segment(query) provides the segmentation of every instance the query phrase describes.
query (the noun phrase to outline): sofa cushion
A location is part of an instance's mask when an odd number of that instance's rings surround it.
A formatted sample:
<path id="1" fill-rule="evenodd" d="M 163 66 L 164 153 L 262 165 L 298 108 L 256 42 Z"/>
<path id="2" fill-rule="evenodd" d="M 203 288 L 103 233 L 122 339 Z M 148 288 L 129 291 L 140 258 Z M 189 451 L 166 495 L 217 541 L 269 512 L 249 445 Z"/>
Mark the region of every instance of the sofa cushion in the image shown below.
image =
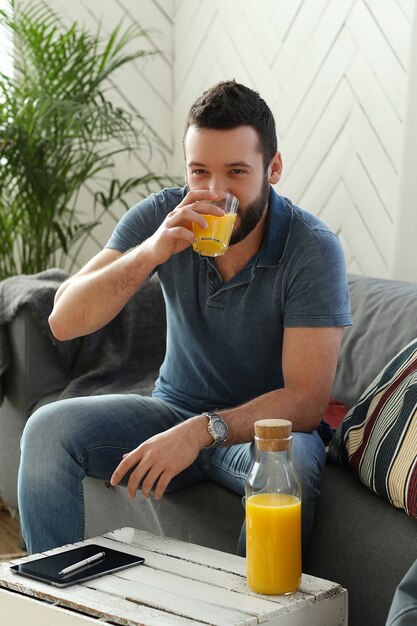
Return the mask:
<path id="1" fill-rule="evenodd" d="M 357 403 L 347 414 L 335 433 L 329 451 L 329 459 L 341 463 L 349 464 L 360 479 L 367 487 L 386 499 L 395 506 L 403 509 L 412 517 L 417 519 L 417 339 L 414 339 L 397 354 L 382 370 L 364 392 Z"/>
<path id="2" fill-rule="evenodd" d="M 406 345 L 416 337 L 417 331 L 417 283 L 398 281 L 361 276 L 349 275 L 349 287 L 353 325 L 343 329 L 343 338 L 332 396 L 349 408 L 354 406 L 363 392 L 388 362 Z"/>

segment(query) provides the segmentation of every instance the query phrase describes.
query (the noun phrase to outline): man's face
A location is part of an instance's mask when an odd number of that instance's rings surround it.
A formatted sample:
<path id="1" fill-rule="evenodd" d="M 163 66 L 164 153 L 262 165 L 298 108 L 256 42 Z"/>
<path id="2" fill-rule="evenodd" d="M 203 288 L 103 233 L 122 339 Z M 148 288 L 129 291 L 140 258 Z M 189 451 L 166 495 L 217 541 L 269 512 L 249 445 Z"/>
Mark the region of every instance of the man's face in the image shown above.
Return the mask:
<path id="1" fill-rule="evenodd" d="M 269 172 L 264 170 L 263 158 L 258 146 L 258 135 L 254 128 L 247 126 L 242 126 L 229 130 L 219 130 L 190 126 L 185 137 L 186 182 L 191 190 L 210 189 L 225 191 L 231 193 L 237 197 L 239 201 L 238 215 L 231 239 L 231 244 L 237 243 L 246 237 L 255 227 L 264 213 L 267 207 L 269 193 Z"/>

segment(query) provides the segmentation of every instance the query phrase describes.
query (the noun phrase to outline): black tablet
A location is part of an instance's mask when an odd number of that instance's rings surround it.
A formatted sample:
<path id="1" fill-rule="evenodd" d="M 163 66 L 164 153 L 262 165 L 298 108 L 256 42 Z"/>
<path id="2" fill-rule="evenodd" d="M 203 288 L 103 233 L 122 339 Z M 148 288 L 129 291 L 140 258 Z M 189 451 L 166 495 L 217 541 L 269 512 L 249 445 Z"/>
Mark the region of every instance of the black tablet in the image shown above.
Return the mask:
<path id="1" fill-rule="evenodd" d="M 117 550 L 93 544 L 87 544 L 84 546 L 75 548 L 67 551 L 54 554 L 11 566 L 11 570 L 18 574 L 60 587 L 64 587 L 124 569 L 136 565 L 144 564 L 144 558 Z"/>

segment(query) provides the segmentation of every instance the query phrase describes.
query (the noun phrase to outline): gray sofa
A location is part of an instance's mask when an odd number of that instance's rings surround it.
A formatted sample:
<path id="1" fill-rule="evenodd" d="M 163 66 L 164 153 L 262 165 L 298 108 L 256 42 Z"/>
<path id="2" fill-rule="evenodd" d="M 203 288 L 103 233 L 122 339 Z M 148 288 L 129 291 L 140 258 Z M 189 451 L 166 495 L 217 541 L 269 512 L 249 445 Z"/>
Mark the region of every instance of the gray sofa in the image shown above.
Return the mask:
<path id="1" fill-rule="evenodd" d="M 417 524 L 402 511 L 395 508 L 365 488 L 349 469 L 327 464 L 322 481 L 322 490 L 311 541 L 303 566 L 305 572 L 342 583 L 349 591 L 349 623 L 353 626 L 379 626 L 384 624 L 396 585 L 417 556 Z M 209 483 L 167 495 L 158 502 L 138 496 L 134 501 L 129 500 L 123 487 L 114 488 L 95 479 L 86 479 L 85 486 L 87 535 L 92 536 L 123 526 L 131 526 L 234 553 L 244 512 L 240 498 L 220 487 Z M 350 408 L 381 368 L 405 345 L 417 335 L 417 284 L 353 276 L 349 280 L 354 327 L 345 330 L 333 393 L 334 397 Z M 26 421 L 35 408 L 59 397 L 72 381 L 74 370 L 68 362 L 62 365 L 62 355 L 52 344 L 51 338 L 35 319 L 30 307 L 25 304 L 6 327 L 11 353 L 11 363 L 2 378 L 4 400 L 0 410 L 0 494 L 10 509 L 17 509 L 16 482 L 19 459 L 19 440 Z M 136 353 L 142 364 L 136 389 L 148 393 L 164 351 L 164 306 L 158 281 L 153 278 L 128 306 L 134 309 Z M 107 387 L 96 380 L 97 392 L 104 393 Z M 74 351 L 74 364 L 80 349 L 80 343 Z"/>

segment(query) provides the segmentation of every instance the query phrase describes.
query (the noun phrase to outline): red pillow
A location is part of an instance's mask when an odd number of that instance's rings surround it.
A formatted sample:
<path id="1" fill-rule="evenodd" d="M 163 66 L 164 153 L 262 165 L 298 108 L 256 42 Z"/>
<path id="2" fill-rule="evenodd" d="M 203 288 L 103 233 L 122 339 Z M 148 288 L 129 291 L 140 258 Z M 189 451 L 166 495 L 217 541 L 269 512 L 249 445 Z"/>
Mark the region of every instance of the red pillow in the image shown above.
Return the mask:
<path id="1" fill-rule="evenodd" d="M 339 425 L 342 421 L 348 411 L 348 408 L 338 401 L 331 398 L 323 418 L 335 431 Z"/>

